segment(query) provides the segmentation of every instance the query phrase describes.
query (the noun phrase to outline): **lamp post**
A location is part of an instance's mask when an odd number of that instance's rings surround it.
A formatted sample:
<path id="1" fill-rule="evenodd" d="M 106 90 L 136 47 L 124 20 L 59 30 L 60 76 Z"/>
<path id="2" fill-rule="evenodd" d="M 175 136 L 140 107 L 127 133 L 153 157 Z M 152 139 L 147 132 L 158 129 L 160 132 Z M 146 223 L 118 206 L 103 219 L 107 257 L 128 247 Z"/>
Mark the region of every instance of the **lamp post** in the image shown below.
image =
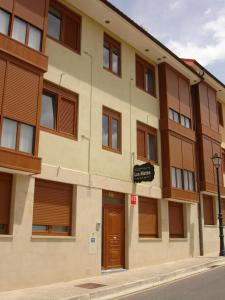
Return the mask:
<path id="1" fill-rule="evenodd" d="M 213 164 L 216 169 L 217 179 L 218 198 L 218 206 L 219 212 L 218 216 L 219 224 L 219 228 L 220 246 L 220 251 L 219 255 L 221 256 L 225 256 L 224 238 L 223 227 L 223 220 L 221 206 L 220 188 L 219 171 L 219 169 L 221 165 L 221 160 L 222 160 L 220 156 L 216 153 L 215 153 L 212 158 Z"/>

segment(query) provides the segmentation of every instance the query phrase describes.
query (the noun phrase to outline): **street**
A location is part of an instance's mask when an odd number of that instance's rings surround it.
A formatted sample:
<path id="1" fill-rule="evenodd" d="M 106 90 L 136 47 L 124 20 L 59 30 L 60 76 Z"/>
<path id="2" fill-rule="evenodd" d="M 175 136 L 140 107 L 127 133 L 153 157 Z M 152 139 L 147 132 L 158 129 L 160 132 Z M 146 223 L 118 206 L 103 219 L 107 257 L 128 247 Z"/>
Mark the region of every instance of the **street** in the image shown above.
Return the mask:
<path id="1" fill-rule="evenodd" d="M 130 296 L 119 298 L 122 300 L 173 300 L 210 300 L 214 299 L 219 300 L 225 300 L 225 267 L 218 267 L 207 272 L 178 281 L 168 284 L 140 293 L 134 294 Z"/>

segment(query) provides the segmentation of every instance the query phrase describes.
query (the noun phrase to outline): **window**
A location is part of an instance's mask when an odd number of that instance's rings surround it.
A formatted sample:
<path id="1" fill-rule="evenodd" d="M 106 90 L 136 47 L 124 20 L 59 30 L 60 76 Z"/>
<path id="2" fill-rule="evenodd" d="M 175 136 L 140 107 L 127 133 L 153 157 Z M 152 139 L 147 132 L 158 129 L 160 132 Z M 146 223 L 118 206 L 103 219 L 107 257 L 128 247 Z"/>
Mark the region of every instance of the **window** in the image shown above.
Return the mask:
<path id="1" fill-rule="evenodd" d="M 80 53 L 81 26 L 81 17 L 73 12 L 69 10 L 64 6 L 58 3 L 54 3 L 54 5 L 50 6 L 48 16 L 48 36 L 60 42 L 64 45 L 77 52 Z"/>
<path id="2" fill-rule="evenodd" d="M 8 234 L 9 232 L 10 214 L 11 198 L 12 182 L 12 178 L 13 178 L 11 174 L 1 173 L 0 174 L 0 234 Z"/>
<path id="3" fill-rule="evenodd" d="M 30 25 L 29 28 L 29 34 L 28 45 L 29 47 L 38 51 L 40 51 L 41 47 L 41 43 L 42 35 L 40 30 Z"/>
<path id="4" fill-rule="evenodd" d="M 191 119 L 183 115 L 182 115 L 175 111 L 171 109 L 169 109 L 169 119 L 170 119 L 176 122 L 176 123 L 180 123 L 183 126 L 187 128 L 191 128 Z"/>
<path id="5" fill-rule="evenodd" d="M 193 172 L 186 170 L 184 170 L 174 167 L 171 168 L 172 183 L 172 187 L 181 189 L 188 190 L 193 192 L 195 191 L 194 174 Z"/>
<path id="6" fill-rule="evenodd" d="M 8 35 L 9 33 L 9 26 L 10 18 L 10 14 L 1 9 L 0 10 L 0 33 L 5 34 L 3 35 Z"/>
<path id="7" fill-rule="evenodd" d="M 225 173 L 225 151 L 223 148 L 222 150 L 222 163 L 223 173 Z"/>
<path id="8" fill-rule="evenodd" d="M 154 96 L 155 96 L 155 70 L 154 66 L 153 66 L 141 58 L 136 55 L 136 86 L 142 89 L 148 93 Z"/>
<path id="9" fill-rule="evenodd" d="M 158 236 L 158 216 L 157 199 L 148 198 L 142 197 L 139 196 L 138 204 L 139 214 L 139 237 L 146 237 L 146 238 L 150 237 L 157 238 Z"/>
<path id="10" fill-rule="evenodd" d="M 218 102 L 217 101 L 217 106 L 218 114 L 219 124 L 222 126 L 224 126 L 223 118 L 223 114 L 222 103 Z"/>
<path id="11" fill-rule="evenodd" d="M 102 145 L 104 149 L 113 151 L 117 152 L 121 152 L 121 115 L 120 113 L 105 107 L 103 107 L 102 124 Z"/>
<path id="12" fill-rule="evenodd" d="M 172 238 L 184 238 L 184 223 L 183 204 L 181 203 L 169 201 L 168 203 L 169 213 L 169 237 Z"/>
<path id="13" fill-rule="evenodd" d="M 150 161 L 156 163 L 157 163 L 157 131 L 156 129 L 149 126 L 140 122 L 137 122 L 137 158 L 140 160 L 146 161 Z"/>
<path id="14" fill-rule="evenodd" d="M 20 123 L 16 121 L 5 118 L 3 120 L 2 133 L 1 142 L 1 146 L 10 149 L 23 152 L 32 154 L 33 152 L 34 136 L 34 127 L 26 124 Z"/>
<path id="15" fill-rule="evenodd" d="M 12 38 L 24 44 L 25 44 L 26 36 L 27 27 L 27 23 L 16 17 L 14 19 L 13 29 Z"/>
<path id="16" fill-rule="evenodd" d="M 34 235 L 60 235 L 67 236 L 71 235 L 72 211 L 73 185 L 56 182 L 36 179 L 35 184 L 34 204 L 33 213 L 33 226 L 32 230 Z"/>
<path id="17" fill-rule="evenodd" d="M 215 225 L 214 212 L 214 201 L 212 196 L 207 195 L 203 195 L 203 202 L 204 220 L 204 224 L 207 225 Z"/>
<path id="18" fill-rule="evenodd" d="M 40 123 L 43 128 L 50 130 L 55 133 L 58 133 L 62 135 L 73 138 L 77 138 L 77 124 L 78 102 L 78 95 L 74 93 L 61 88 L 59 88 L 52 84 L 45 83 L 46 88 L 43 92 L 42 99 L 41 118 Z"/>
<path id="19" fill-rule="evenodd" d="M 121 48 L 120 43 L 115 40 L 107 35 L 108 34 L 104 34 L 104 38 L 103 57 L 103 64 L 104 68 L 112 72 L 117 75 L 120 75 L 121 73 Z"/>

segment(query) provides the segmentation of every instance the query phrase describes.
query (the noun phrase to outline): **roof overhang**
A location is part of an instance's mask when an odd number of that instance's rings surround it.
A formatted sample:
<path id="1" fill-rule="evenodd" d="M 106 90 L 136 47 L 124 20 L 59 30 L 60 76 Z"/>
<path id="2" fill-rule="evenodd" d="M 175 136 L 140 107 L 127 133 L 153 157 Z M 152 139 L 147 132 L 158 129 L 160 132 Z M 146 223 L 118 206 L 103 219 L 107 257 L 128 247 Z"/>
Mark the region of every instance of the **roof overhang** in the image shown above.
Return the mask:
<path id="1" fill-rule="evenodd" d="M 157 40 L 144 29 L 132 20 L 106 0 L 93 0 L 89 1 L 79 0 L 64 0 L 69 4 L 80 10 L 80 11 L 96 21 L 104 27 L 109 31 L 118 36 L 122 40 L 137 50 L 146 57 L 156 64 L 166 62 L 189 79 L 191 84 L 198 82 L 200 78 L 198 74 L 194 70 L 188 66 L 177 56 L 164 45 Z M 150 51 L 146 51 L 147 48 Z"/>

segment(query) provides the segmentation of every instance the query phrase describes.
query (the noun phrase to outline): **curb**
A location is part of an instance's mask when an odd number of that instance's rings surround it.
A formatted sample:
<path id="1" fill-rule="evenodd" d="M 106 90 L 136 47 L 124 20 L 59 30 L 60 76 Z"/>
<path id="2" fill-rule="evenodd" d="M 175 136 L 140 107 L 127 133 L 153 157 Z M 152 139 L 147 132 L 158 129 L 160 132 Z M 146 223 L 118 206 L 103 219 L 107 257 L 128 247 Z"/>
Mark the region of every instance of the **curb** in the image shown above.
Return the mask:
<path id="1" fill-rule="evenodd" d="M 197 274 L 205 271 L 216 264 L 216 266 L 220 266 L 225 265 L 225 260 L 221 259 L 216 259 L 210 262 L 199 265 L 186 268 L 179 269 L 175 271 L 165 274 L 153 276 L 149 278 L 127 283 L 107 288 L 103 290 L 87 293 L 77 296 L 61 299 L 64 300 L 88 300 L 92 299 L 105 300 L 110 300 L 127 295 L 141 291 L 167 283 L 171 282 L 175 280 L 180 279 L 187 277 L 191 275 Z"/>

